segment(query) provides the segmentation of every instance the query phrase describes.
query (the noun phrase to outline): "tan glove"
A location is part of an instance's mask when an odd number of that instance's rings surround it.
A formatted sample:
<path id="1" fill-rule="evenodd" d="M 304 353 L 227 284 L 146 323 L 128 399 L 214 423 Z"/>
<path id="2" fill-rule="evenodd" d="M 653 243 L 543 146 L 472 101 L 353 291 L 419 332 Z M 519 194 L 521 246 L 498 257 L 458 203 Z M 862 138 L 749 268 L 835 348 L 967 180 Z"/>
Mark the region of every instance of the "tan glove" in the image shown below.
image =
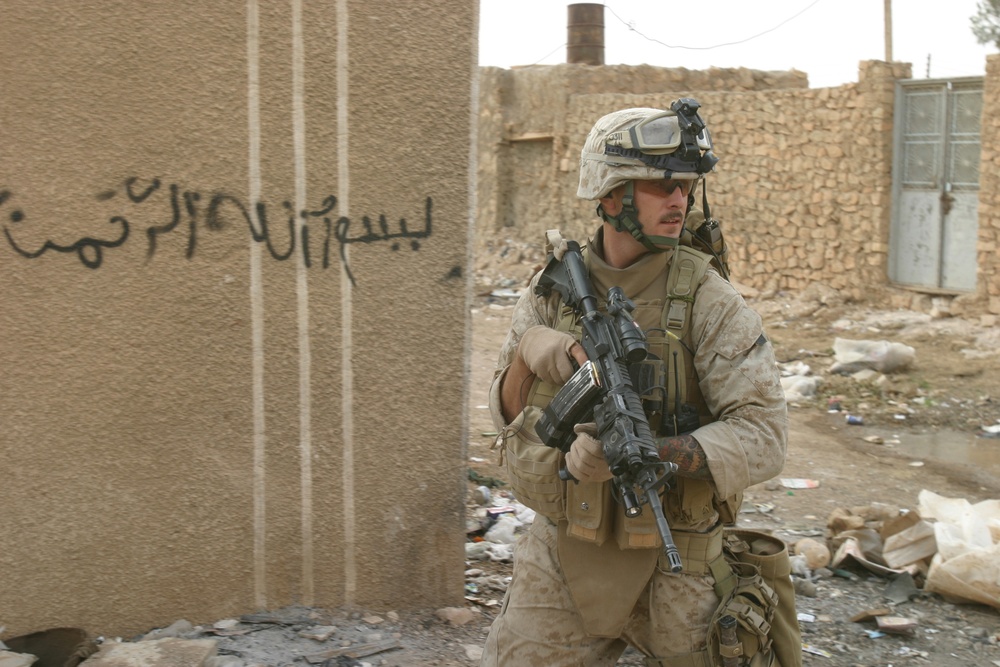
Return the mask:
<path id="1" fill-rule="evenodd" d="M 577 342 L 571 335 L 537 324 L 525 331 L 519 343 L 518 352 L 529 369 L 542 380 L 550 384 L 559 385 L 565 384 L 575 371 L 569 349 Z"/>
<path id="2" fill-rule="evenodd" d="M 604 457 L 602 444 L 597 438 L 597 429 L 595 423 L 585 423 L 575 425 L 574 431 L 577 435 L 571 446 L 565 460 L 566 469 L 577 481 L 595 483 L 607 481 L 613 476 Z"/>

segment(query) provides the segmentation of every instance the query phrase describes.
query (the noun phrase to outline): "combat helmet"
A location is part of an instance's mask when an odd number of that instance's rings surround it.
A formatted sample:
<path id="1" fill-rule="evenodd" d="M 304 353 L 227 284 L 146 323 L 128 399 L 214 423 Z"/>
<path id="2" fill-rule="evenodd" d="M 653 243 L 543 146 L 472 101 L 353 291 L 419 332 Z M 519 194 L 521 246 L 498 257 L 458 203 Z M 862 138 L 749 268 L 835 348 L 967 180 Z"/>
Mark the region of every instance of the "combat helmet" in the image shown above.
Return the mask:
<path id="1" fill-rule="evenodd" d="M 694 180 L 696 186 L 706 173 L 711 172 L 719 159 L 713 154 L 710 134 L 698 112 L 700 104 L 692 98 L 681 98 L 672 103 L 669 110 L 650 108 L 630 108 L 608 114 L 597 121 L 587 137 L 581 153 L 580 178 L 577 197 L 596 201 L 624 183 L 626 187 L 622 202 L 622 211 L 616 216 L 609 216 L 598 203 L 597 214 L 619 231 L 626 231 L 650 251 L 661 252 L 678 245 L 678 239 L 660 236 L 647 236 L 642 230 L 634 203 L 633 180 Z M 688 209 L 693 204 L 695 187 L 692 187 L 688 199 Z"/>

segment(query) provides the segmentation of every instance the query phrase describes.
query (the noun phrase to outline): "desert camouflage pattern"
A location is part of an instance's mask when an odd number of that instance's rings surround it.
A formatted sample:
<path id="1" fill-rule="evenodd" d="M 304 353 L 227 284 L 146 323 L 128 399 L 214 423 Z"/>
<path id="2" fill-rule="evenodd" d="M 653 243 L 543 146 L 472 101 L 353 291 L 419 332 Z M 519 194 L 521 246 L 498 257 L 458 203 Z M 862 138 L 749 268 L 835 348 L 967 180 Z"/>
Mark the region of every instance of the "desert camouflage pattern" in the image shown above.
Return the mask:
<path id="1" fill-rule="evenodd" d="M 692 433 L 706 452 L 717 496 L 727 498 L 779 474 L 786 458 L 787 410 L 772 347 L 766 340 L 759 342 L 764 332 L 760 316 L 750 308 L 733 286 L 710 269 L 699 287 L 691 315 L 691 337 L 695 347 L 694 363 L 706 403 L 718 420 L 701 427 Z M 560 316 L 560 303 L 557 295 L 544 299 L 534 295 L 537 274 L 513 308 L 510 330 L 501 348 L 491 392 L 491 414 L 498 432 L 506 425 L 499 407 L 499 386 L 502 375 L 513 359 L 524 330 L 537 325 L 554 326 Z M 660 304 L 635 296 L 657 287 L 672 253 L 648 254 L 627 270 L 612 269 L 593 253 L 591 260 L 595 291 L 601 296 L 612 284 L 621 286 L 639 309 Z"/>
<path id="2" fill-rule="evenodd" d="M 667 665 L 709 667 L 705 650 L 709 621 L 718 604 L 711 576 L 672 575 L 667 568 L 656 567 L 639 597 L 639 601 L 619 637 L 596 637 L 587 634 L 573 599 L 564 581 L 557 553 L 558 526 L 540 515 L 516 547 L 513 578 L 500 613 L 492 627 L 484 649 L 481 667 L 543 666 L 548 667 L 612 667 L 629 644 L 648 656 L 674 656 L 670 662 L 650 661 L 649 665 Z"/>
<path id="3" fill-rule="evenodd" d="M 596 200 L 605 196 L 615 188 L 633 179 L 644 180 L 656 180 L 664 178 L 665 172 L 661 169 L 655 169 L 638 160 L 621 156 L 605 154 L 605 140 L 608 135 L 618 131 L 627 129 L 653 114 L 663 113 L 663 110 L 652 108 L 632 108 L 612 112 L 597 121 L 588 136 L 581 151 L 580 174 L 577 196 L 582 199 Z M 686 173 L 672 172 L 671 178 L 680 180 L 687 179 L 695 180 L 701 177 L 696 172 Z"/>
<path id="4" fill-rule="evenodd" d="M 492 627 L 481 665 L 613 665 L 628 643 L 650 657 L 648 665 L 708 665 L 705 649 L 708 622 L 718 603 L 710 573 L 686 571 L 676 575 L 658 567 L 655 556 L 644 565 L 623 561 L 635 557 L 622 550 L 622 563 L 595 562 L 587 576 L 579 577 L 580 557 L 570 557 L 575 572 L 571 591 L 556 545 L 568 550 L 576 540 L 565 535 L 565 521 L 556 523 L 540 515 L 515 552 L 514 576 L 502 609 Z M 707 488 L 719 498 L 727 498 L 779 474 L 785 461 L 788 417 L 772 347 L 763 335 L 761 320 L 731 285 L 710 268 L 700 284 L 690 316 L 694 361 L 704 399 L 716 420 L 692 432 L 707 455 L 712 482 L 682 479 L 684 488 Z M 610 286 L 619 285 L 636 304 L 636 319 L 643 328 L 659 325 L 655 316 L 662 311 L 670 253 L 650 253 L 625 270 L 612 269 L 592 250 L 588 253 L 594 290 L 602 296 Z M 498 432 L 507 426 L 500 410 L 499 387 L 525 330 L 536 325 L 554 326 L 562 314 L 558 296 L 543 298 L 535 295 L 536 275 L 513 309 L 510 331 L 501 349 L 490 399 L 491 414 Z M 686 531 L 696 534 L 717 524 L 718 516 L 711 507 L 696 515 L 665 509 L 679 545 Z M 573 601 L 602 599 L 603 592 L 629 589 L 637 580 L 642 591 L 635 602 L 582 610 Z M 609 627 L 621 622 L 622 632 L 617 638 L 587 635 L 585 621 L 623 607 L 621 619 L 607 619 Z"/>

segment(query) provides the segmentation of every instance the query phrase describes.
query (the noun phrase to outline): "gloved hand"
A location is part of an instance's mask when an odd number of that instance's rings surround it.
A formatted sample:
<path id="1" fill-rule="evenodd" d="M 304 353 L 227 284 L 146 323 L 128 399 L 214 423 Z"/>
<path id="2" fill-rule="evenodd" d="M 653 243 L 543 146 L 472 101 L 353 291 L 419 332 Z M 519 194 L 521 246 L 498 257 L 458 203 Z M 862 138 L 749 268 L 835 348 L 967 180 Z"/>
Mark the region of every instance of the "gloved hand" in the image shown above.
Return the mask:
<path id="1" fill-rule="evenodd" d="M 602 445 L 597 438 L 597 428 L 595 423 L 584 423 L 574 426 L 574 431 L 578 436 L 573 442 L 567 455 L 565 461 L 567 471 L 576 479 L 581 482 L 603 482 L 612 478 L 612 474 L 604 457 Z"/>
<path id="2" fill-rule="evenodd" d="M 536 325 L 526 330 L 519 343 L 518 352 L 531 372 L 548 384 L 562 385 L 571 377 L 575 370 L 569 349 L 577 342 L 571 335 L 540 325 Z"/>

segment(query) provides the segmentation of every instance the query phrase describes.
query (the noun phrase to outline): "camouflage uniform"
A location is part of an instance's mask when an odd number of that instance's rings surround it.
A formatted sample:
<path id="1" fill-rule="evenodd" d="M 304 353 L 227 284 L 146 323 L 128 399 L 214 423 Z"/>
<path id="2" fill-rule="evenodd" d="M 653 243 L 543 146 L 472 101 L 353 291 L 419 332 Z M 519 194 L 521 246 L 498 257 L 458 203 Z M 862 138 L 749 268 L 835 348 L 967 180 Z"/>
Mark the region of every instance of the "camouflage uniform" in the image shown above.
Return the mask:
<path id="1" fill-rule="evenodd" d="M 566 516 L 540 514 L 516 548 L 513 579 L 488 637 L 482 667 L 534 665 L 575 667 L 613 665 L 629 643 L 647 656 L 647 664 L 679 667 L 709 665 L 705 650 L 709 619 L 718 606 L 711 564 L 720 562 L 721 534 L 718 500 L 738 496 L 748 487 L 776 476 L 782 468 L 786 452 L 787 415 L 772 348 L 763 335 L 760 317 L 746 305 L 739 293 L 713 270 L 707 271 L 699 286 L 690 315 L 690 340 L 694 348 L 693 364 L 704 401 L 714 420 L 691 432 L 706 453 L 712 481 L 678 478 L 676 488 L 664 494 L 664 508 L 684 564 L 684 572 L 671 574 L 658 548 L 622 548 L 621 541 L 587 542 L 569 535 Z M 595 293 L 604 294 L 611 285 L 619 285 L 636 304 L 635 320 L 647 331 L 659 325 L 672 251 L 648 254 L 627 269 L 614 269 L 591 249 L 589 263 Z M 561 316 L 557 294 L 547 298 L 534 295 L 537 274 L 514 308 L 511 329 L 502 348 L 490 396 L 491 413 L 502 439 L 515 435 L 501 414 L 499 387 L 526 329 L 538 325 L 554 327 Z M 601 248 L 600 230 L 589 248 Z M 612 520 L 621 524 L 621 512 Z"/>

